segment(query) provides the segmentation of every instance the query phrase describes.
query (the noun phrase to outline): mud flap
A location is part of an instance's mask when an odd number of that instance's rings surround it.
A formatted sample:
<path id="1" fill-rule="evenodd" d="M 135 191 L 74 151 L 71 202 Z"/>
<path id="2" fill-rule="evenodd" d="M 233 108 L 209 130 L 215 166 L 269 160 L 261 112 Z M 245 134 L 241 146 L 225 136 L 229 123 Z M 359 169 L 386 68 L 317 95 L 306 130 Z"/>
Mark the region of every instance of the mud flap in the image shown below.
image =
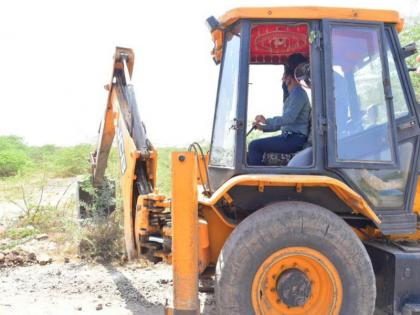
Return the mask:
<path id="1" fill-rule="evenodd" d="M 116 198 L 115 181 L 106 179 L 99 185 L 93 186 L 90 178 L 86 180 L 77 182 L 76 203 L 78 218 L 83 219 L 91 218 L 97 216 L 106 217 L 116 210 Z"/>

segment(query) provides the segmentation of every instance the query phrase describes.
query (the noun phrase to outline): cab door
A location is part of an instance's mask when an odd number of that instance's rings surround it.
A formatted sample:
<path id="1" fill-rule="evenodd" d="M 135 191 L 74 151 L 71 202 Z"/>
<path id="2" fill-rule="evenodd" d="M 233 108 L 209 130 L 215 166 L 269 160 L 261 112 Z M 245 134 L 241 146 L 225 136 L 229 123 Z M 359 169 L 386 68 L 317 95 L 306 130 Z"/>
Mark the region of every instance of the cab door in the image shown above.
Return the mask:
<path id="1" fill-rule="evenodd" d="M 412 131 L 417 122 L 410 117 L 410 108 L 407 104 L 407 96 L 401 83 L 393 53 L 394 45 L 389 34 L 386 33 L 383 23 L 361 23 L 337 21 L 324 21 L 323 25 L 325 49 L 324 55 L 327 126 L 327 166 L 344 177 L 348 184 L 362 194 L 371 206 L 383 220 L 382 230 L 388 234 L 400 232 L 411 232 L 415 230 L 415 216 L 411 213 L 410 200 L 410 185 L 412 178 L 410 170 L 412 166 L 417 145 L 417 138 L 404 137 L 403 133 L 414 135 Z M 395 219 L 399 220 L 398 231 L 391 221 Z"/>

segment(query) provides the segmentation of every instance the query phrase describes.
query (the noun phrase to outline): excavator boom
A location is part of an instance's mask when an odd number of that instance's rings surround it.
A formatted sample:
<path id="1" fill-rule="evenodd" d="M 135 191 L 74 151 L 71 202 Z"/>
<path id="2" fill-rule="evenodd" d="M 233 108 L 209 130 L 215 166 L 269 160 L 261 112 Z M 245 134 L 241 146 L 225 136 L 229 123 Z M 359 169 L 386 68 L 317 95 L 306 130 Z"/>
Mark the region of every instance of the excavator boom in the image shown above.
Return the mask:
<path id="1" fill-rule="evenodd" d="M 196 261 L 209 261 L 200 257 L 198 249 L 198 231 L 197 168 L 198 162 L 197 153 L 191 152 L 173 153 L 172 158 L 172 198 L 170 202 L 165 196 L 157 194 L 156 185 L 157 153 L 148 138 L 139 114 L 133 86 L 131 80 L 135 53 L 130 49 L 116 47 L 111 83 L 105 87 L 109 92 L 107 104 L 99 132 L 97 147 L 95 152 L 91 154 L 92 174 L 92 184 L 99 189 L 107 182 L 105 171 L 114 136 L 116 140 L 120 159 L 121 177 L 120 181 L 122 192 L 124 219 L 124 235 L 128 259 L 132 260 L 140 255 L 154 262 L 163 261 L 174 264 L 174 308 L 166 308 L 167 315 L 179 312 L 197 313 L 199 307 L 198 296 L 198 283 L 199 265 Z M 201 164 L 206 159 L 202 155 Z"/>
<path id="2" fill-rule="evenodd" d="M 114 57 L 111 82 L 105 86 L 109 93 L 103 118 L 100 127 L 96 149 L 90 156 L 92 171 L 91 181 L 93 186 L 99 189 L 106 181 L 105 174 L 108 158 L 115 137 L 120 159 L 121 183 L 124 214 L 124 230 L 126 247 L 129 260 L 138 256 L 138 246 L 134 231 L 136 208 L 138 198 L 154 192 L 156 184 L 156 168 L 157 154 L 147 136 L 145 128 L 139 114 L 134 89 L 131 83 L 134 61 L 134 52 L 130 49 L 117 47 Z M 79 196 L 87 196 L 84 194 L 79 192 Z"/>

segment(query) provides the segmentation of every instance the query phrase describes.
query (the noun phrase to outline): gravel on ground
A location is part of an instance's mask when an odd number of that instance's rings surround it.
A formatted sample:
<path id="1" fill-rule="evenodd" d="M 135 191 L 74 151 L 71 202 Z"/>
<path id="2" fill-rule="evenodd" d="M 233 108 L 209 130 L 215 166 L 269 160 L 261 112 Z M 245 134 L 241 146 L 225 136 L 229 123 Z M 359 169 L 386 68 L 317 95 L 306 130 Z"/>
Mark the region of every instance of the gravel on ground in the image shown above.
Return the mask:
<path id="1" fill-rule="evenodd" d="M 172 304 L 172 267 L 162 263 L 148 267 L 138 263 L 131 263 L 123 266 L 111 265 L 89 264 L 84 262 L 58 264 L 19 266 L 0 268 L 0 315 L 46 315 L 91 314 L 134 315 L 152 315 L 163 314 L 164 304 Z M 214 306 L 213 293 L 200 293 L 202 314 L 209 315 L 214 315 Z"/>

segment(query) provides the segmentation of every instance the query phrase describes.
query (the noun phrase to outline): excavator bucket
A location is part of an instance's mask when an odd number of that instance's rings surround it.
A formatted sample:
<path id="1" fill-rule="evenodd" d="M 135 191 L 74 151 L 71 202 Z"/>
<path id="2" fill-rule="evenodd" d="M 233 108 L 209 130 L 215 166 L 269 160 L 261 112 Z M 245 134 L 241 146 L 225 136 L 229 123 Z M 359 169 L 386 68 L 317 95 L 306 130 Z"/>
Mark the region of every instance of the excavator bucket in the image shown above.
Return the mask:
<path id="1" fill-rule="evenodd" d="M 86 180 L 77 182 L 77 193 L 76 197 L 77 201 L 77 211 L 79 219 L 83 219 L 99 217 L 105 217 L 111 214 L 116 208 L 116 198 L 115 181 L 106 179 L 99 185 L 95 186 L 92 185 L 92 181 L 90 178 Z"/>

